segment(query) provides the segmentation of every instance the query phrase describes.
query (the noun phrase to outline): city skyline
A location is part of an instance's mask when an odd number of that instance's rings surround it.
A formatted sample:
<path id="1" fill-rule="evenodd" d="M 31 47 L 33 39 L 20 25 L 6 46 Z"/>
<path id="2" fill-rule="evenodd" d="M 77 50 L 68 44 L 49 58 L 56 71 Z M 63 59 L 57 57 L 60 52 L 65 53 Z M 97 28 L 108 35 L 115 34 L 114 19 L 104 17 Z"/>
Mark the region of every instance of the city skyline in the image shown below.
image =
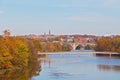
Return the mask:
<path id="1" fill-rule="evenodd" d="M 1 34 L 4 29 L 8 29 L 11 31 L 12 35 L 19 35 L 38 34 L 42 34 L 50 29 L 53 34 L 81 34 L 104 35 L 109 34 L 114 35 L 118 35 L 120 34 L 119 29 L 120 31 L 120 23 L 119 25 L 120 17 L 120 1 L 118 0 L 102 0 L 98 1 L 94 0 L 57 0 L 58 1 L 54 0 L 19 0 L 21 1 L 13 0 L 0 0 L 0 29 Z"/>

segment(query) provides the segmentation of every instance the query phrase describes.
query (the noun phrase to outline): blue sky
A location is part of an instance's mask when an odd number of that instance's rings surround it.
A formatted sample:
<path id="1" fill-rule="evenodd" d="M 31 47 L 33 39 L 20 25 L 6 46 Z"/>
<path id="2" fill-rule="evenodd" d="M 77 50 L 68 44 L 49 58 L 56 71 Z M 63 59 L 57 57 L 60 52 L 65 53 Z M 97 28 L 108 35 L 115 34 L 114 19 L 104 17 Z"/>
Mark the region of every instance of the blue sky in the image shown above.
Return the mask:
<path id="1" fill-rule="evenodd" d="M 54 34 L 94 34 L 98 35 L 111 34 L 120 34 L 120 0 L 0 0 L 0 30 L 1 34 L 4 29 L 10 29 L 11 33 L 14 35 L 36 34 L 43 34 L 44 32 L 48 32 L 49 28 Z"/>

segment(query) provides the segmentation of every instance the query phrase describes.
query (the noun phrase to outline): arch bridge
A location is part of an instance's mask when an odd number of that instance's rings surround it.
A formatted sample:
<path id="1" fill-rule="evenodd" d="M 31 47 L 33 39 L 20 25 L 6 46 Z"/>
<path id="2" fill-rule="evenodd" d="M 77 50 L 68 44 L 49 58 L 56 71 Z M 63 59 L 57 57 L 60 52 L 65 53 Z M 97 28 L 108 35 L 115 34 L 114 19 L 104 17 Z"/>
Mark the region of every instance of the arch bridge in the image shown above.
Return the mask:
<path id="1" fill-rule="evenodd" d="M 84 50 L 87 45 L 93 45 L 95 44 L 87 43 L 68 43 L 72 46 L 73 50 Z"/>

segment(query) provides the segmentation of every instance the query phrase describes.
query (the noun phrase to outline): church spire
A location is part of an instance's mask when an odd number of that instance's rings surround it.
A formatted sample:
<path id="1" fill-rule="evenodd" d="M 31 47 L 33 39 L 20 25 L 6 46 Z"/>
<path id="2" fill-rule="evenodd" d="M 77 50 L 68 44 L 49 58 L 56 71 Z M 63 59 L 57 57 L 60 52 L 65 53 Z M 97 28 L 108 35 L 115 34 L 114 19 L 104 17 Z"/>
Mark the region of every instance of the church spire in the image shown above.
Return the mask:
<path id="1" fill-rule="evenodd" d="M 51 32 L 49 28 L 49 35 L 51 35 Z"/>

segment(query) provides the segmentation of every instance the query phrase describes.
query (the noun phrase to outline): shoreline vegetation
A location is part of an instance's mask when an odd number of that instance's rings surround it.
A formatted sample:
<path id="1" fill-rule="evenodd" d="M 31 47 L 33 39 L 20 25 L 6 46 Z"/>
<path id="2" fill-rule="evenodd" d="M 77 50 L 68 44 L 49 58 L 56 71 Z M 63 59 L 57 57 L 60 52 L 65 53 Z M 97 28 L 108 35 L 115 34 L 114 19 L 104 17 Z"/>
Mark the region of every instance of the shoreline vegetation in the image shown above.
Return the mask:
<path id="1" fill-rule="evenodd" d="M 40 40 L 33 39 L 22 37 L 16 36 L 18 37 L 5 36 L 7 37 L 0 37 L 0 70 L 2 70 L 2 72 L 10 71 L 14 70 L 13 71 L 22 69 L 27 68 L 30 66 L 32 65 L 30 64 L 35 64 L 35 62 L 37 62 L 38 55 L 37 53 L 38 51 L 43 52 L 59 52 L 70 51 L 71 49 L 71 48 L 68 44 L 62 45 L 58 42 L 59 43 L 52 43 L 48 42 L 41 44 L 40 45 Z"/>
<path id="2" fill-rule="evenodd" d="M 30 40 L 23 37 L 0 37 L 0 78 L 4 80 L 4 79 L 7 80 L 7 78 L 10 79 L 8 78 L 12 78 L 13 75 L 16 74 L 15 78 L 20 78 L 20 80 L 22 79 L 23 80 L 28 80 L 28 78 L 34 76 L 32 75 L 37 75 L 36 72 L 37 71 L 41 71 L 41 65 L 38 64 L 41 63 L 37 60 L 38 56 L 37 53 L 37 49 L 35 47 L 35 43 L 34 45 L 33 40 Z M 21 74 L 21 77 L 17 75 Z M 5 76 L 2 76 L 3 75 Z M 25 76 L 22 76 L 23 75 Z M 24 79 L 25 78 L 27 79 Z"/>
<path id="3" fill-rule="evenodd" d="M 116 37 L 111 38 L 105 37 L 103 38 L 99 38 L 96 43 L 96 45 L 94 49 L 96 51 L 100 51 L 105 52 L 103 51 L 110 52 L 115 52 L 120 53 L 120 36 L 116 36 Z"/>

